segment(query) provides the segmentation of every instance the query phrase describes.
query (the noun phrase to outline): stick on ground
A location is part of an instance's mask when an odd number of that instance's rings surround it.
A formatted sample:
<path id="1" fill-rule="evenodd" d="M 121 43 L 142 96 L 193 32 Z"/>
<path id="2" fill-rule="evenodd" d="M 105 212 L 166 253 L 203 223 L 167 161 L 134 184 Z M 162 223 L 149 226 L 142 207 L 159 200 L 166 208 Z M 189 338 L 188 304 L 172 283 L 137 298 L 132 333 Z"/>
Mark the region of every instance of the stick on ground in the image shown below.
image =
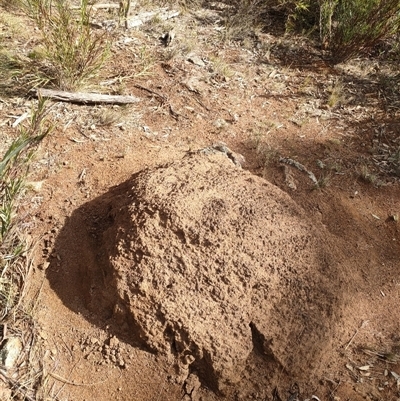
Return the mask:
<path id="1" fill-rule="evenodd" d="M 59 91 L 55 90 L 41 88 L 37 90 L 37 97 L 50 98 L 61 101 L 74 103 L 93 104 L 99 103 L 114 104 L 129 104 L 139 102 L 140 100 L 139 98 L 132 96 L 111 95 L 92 93 Z"/>

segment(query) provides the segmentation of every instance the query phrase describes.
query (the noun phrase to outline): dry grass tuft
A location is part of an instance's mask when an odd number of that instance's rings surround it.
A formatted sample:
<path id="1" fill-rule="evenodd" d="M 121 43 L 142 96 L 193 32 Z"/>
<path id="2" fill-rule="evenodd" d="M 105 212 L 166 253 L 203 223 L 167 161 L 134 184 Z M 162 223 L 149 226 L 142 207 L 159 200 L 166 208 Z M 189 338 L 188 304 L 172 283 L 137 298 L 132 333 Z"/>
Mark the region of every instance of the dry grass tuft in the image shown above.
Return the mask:
<path id="1" fill-rule="evenodd" d="M 31 62 L 35 75 L 56 87 L 65 90 L 74 90 L 80 88 L 96 74 L 103 64 L 108 55 L 110 40 L 109 34 L 105 31 L 99 33 L 91 28 L 91 7 L 88 0 L 82 0 L 80 9 L 76 12 L 69 7 L 68 3 L 61 0 L 50 1 L 46 0 L 24 0 L 24 9 L 36 24 L 41 34 L 41 43 L 38 49 L 30 54 Z"/>

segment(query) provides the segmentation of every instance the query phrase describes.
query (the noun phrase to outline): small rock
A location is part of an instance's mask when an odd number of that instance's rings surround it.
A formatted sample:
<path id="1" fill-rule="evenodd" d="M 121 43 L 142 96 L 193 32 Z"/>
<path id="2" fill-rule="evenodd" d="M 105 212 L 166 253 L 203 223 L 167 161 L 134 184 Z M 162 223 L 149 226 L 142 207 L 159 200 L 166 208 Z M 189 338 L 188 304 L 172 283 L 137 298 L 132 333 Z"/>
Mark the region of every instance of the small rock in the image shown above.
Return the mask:
<path id="1" fill-rule="evenodd" d="M 99 344 L 99 340 L 97 338 L 93 337 L 91 337 L 90 340 L 90 342 L 92 345 Z"/>
<path id="2" fill-rule="evenodd" d="M 205 66 L 205 64 L 203 60 L 198 56 L 193 54 L 190 54 L 187 58 L 188 61 L 198 66 L 203 67 Z"/>
<path id="3" fill-rule="evenodd" d="M 48 266 L 49 268 L 50 262 L 46 261 L 44 262 L 43 263 L 39 265 L 39 268 L 42 270 L 47 270 Z"/>
<path id="4" fill-rule="evenodd" d="M 5 343 L 0 351 L 0 360 L 2 365 L 7 369 L 13 368 L 14 367 L 21 352 L 23 347 L 21 340 L 17 337 L 11 337 L 6 340 Z"/>
<path id="5" fill-rule="evenodd" d="M 43 340 L 47 340 L 48 336 L 46 332 L 42 331 L 39 333 L 39 335 Z"/>
<path id="6" fill-rule="evenodd" d="M 216 128 L 221 129 L 227 126 L 229 124 L 226 122 L 227 121 L 221 118 L 219 118 L 215 120 L 213 124 Z"/>
<path id="7" fill-rule="evenodd" d="M 42 190 L 43 182 L 45 181 L 32 181 L 27 183 L 27 187 L 33 190 L 34 192 L 38 193 Z"/>
<path id="8" fill-rule="evenodd" d="M 112 336 L 109 341 L 109 346 L 112 348 L 117 348 L 119 345 L 119 340 L 114 336 Z"/>
<path id="9" fill-rule="evenodd" d="M 192 394 L 192 395 L 197 392 L 201 385 L 199 378 L 194 374 L 190 374 L 186 380 L 185 381 L 185 392 L 188 394 Z"/>

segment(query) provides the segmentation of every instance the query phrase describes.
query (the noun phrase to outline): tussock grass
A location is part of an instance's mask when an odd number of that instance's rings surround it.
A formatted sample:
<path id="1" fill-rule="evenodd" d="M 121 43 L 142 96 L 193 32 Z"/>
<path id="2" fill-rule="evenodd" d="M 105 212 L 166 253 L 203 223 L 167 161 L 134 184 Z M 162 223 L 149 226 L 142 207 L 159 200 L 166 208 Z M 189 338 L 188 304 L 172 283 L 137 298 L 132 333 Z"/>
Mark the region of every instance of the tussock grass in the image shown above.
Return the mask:
<path id="1" fill-rule="evenodd" d="M 328 89 L 330 92 L 327 102 L 327 104 L 330 108 L 334 108 L 340 106 L 341 104 L 345 99 L 344 92 L 344 88 L 342 83 L 340 80 L 336 82 L 330 87 Z"/>
<path id="2" fill-rule="evenodd" d="M 40 68 L 34 68 L 36 74 L 56 87 L 65 90 L 77 90 L 94 77 L 103 64 L 107 57 L 110 43 L 110 36 L 106 31 L 99 32 L 92 29 L 90 24 L 91 14 L 91 7 L 88 0 L 82 0 L 80 9 L 76 12 L 70 8 L 68 2 L 61 0 L 23 0 L 23 7 L 25 11 L 35 22 L 41 34 L 41 46 L 30 54 L 32 65 Z"/>
<path id="3" fill-rule="evenodd" d="M 314 186 L 314 189 L 319 190 L 323 189 L 329 186 L 331 181 L 332 176 L 331 175 L 330 173 L 322 173 L 317 180 L 317 182 Z"/>
<path id="4" fill-rule="evenodd" d="M 370 169 L 367 165 L 362 165 L 359 170 L 358 173 L 360 178 L 365 182 L 374 185 L 375 187 L 379 187 L 383 185 L 383 183 L 379 178 L 378 174 L 377 174 Z"/>

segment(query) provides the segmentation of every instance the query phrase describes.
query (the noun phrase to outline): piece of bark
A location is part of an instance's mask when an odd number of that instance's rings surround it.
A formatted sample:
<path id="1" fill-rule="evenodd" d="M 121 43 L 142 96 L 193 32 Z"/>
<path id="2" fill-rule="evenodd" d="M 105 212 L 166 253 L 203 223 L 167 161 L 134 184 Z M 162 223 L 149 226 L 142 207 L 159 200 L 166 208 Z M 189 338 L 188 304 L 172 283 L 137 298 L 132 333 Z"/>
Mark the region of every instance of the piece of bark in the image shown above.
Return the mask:
<path id="1" fill-rule="evenodd" d="M 39 97 L 50 98 L 65 102 L 90 104 L 96 103 L 119 104 L 127 104 L 139 102 L 140 100 L 139 98 L 132 96 L 110 95 L 93 93 L 75 92 L 70 92 L 54 90 L 41 88 L 37 90 L 37 96 Z"/>

